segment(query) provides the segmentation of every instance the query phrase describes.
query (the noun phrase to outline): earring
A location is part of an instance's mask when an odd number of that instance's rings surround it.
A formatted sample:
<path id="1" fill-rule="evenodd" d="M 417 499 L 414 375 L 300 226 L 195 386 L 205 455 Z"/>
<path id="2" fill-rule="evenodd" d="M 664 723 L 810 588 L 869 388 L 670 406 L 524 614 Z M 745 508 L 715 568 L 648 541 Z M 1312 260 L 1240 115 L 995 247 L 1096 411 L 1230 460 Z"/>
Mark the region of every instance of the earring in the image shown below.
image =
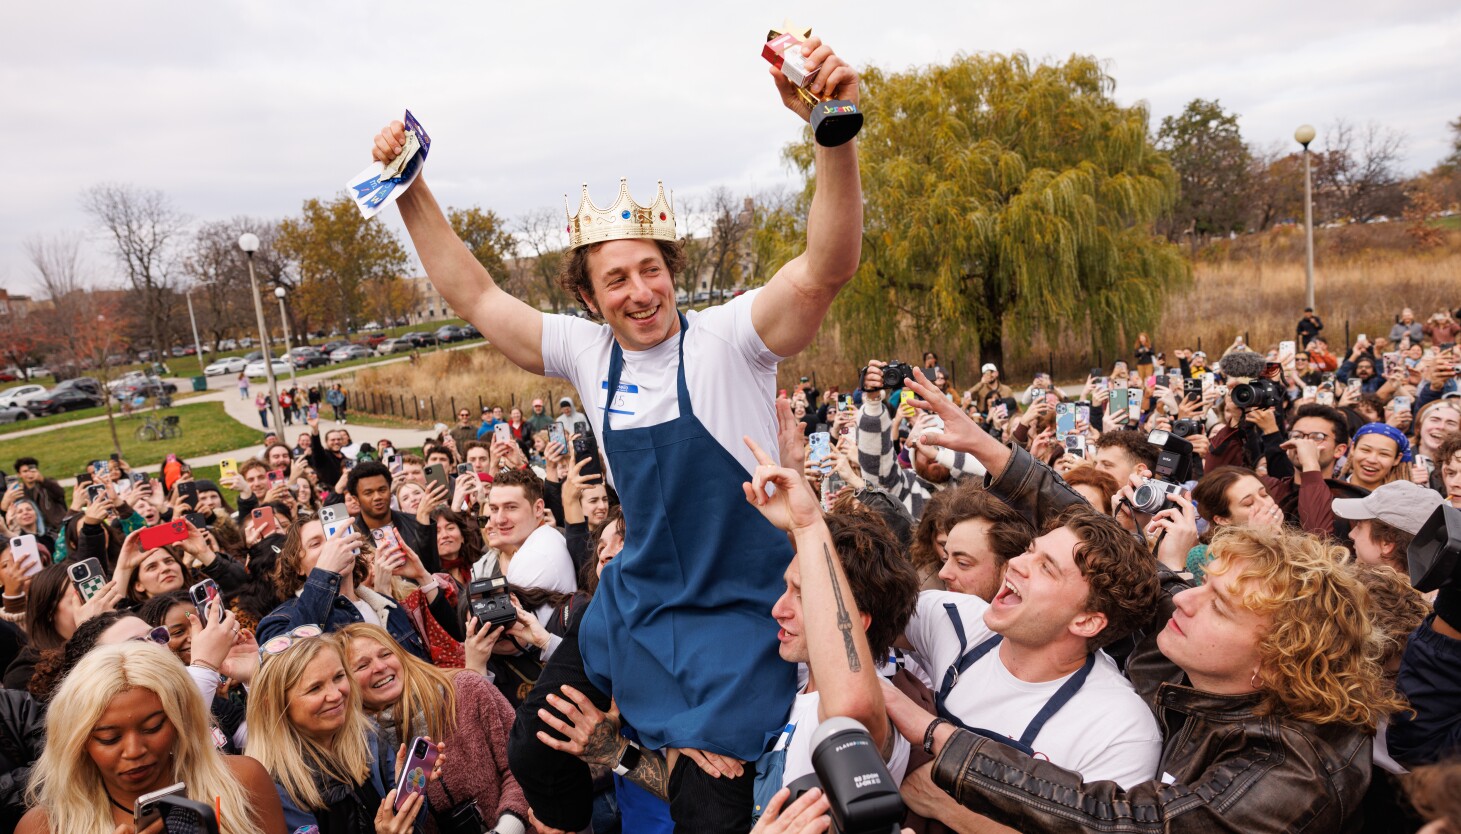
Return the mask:
<path id="1" fill-rule="evenodd" d="M 1255 690 L 1261 688 L 1261 684 L 1258 678 L 1258 670 L 1255 669 L 1250 679 L 1250 684 Z"/>

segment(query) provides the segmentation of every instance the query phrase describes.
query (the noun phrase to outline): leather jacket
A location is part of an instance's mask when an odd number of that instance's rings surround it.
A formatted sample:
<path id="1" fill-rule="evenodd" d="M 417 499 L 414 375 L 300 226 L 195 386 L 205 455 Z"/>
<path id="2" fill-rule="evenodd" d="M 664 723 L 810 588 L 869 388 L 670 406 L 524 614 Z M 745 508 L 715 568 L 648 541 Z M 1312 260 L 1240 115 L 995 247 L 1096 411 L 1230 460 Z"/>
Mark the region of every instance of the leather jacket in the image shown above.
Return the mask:
<path id="1" fill-rule="evenodd" d="M 1159 652 L 1155 639 L 1174 609 L 1172 595 L 1188 587 L 1181 576 L 1161 568 L 1163 592 L 1156 615 L 1127 662 L 1127 673 L 1137 690 L 1154 709 L 1165 738 L 1159 772 L 1150 781 L 1124 790 L 1114 782 L 1084 783 L 1078 773 L 1032 758 L 999 742 L 958 730 L 941 749 L 934 765 L 933 781 L 966 807 L 1024 832 L 1242 832 L 1248 834 L 1303 832 L 1358 832 L 1362 825 L 1360 805 L 1370 781 L 1373 738 L 1368 729 L 1342 724 L 1317 725 L 1282 715 L 1257 716 L 1258 695 L 1231 696 L 1208 693 L 1187 686 L 1182 671 Z M 1038 523 L 1070 502 L 1072 491 L 1051 471 L 1017 449 L 1007 468 L 989 483 L 990 492 Z"/>
<path id="2" fill-rule="evenodd" d="M 12 830 L 27 810 L 25 794 L 28 786 L 31 767 L 40 754 L 44 743 L 44 713 L 28 693 L 5 689 L 0 691 L 0 830 Z"/>

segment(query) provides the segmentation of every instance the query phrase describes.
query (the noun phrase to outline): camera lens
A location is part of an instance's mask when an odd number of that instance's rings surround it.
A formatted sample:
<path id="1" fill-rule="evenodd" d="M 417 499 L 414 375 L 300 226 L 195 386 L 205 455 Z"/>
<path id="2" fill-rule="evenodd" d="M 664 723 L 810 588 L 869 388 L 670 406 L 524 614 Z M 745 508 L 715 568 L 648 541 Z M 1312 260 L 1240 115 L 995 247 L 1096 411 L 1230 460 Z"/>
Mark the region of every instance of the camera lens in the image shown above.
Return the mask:
<path id="1" fill-rule="evenodd" d="M 420 756 L 425 754 L 427 751 L 427 743 L 423 740 L 418 742 L 416 748 L 416 755 Z"/>
<path id="2" fill-rule="evenodd" d="M 1148 514 L 1159 512 L 1167 502 L 1167 496 L 1165 492 L 1151 483 L 1147 482 L 1138 487 L 1133 496 L 1133 505 L 1140 511 Z"/>

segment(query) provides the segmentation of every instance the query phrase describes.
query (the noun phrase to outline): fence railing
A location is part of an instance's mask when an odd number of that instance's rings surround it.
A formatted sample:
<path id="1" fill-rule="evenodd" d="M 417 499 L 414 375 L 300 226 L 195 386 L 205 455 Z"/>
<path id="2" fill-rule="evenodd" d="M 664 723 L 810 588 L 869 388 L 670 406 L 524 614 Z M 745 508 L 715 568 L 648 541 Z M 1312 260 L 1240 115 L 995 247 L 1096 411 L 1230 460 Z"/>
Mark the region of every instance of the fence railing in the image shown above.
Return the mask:
<path id="1" fill-rule="evenodd" d="M 382 392 L 371 389 L 344 389 L 347 399 L 347 411 L 425 423 L 453 422 L 459 407 L 469 408 L 474 419 L 485 407 L 502 406 L 505 413 L 514 407 L 521 407 L 525 415 L 532 413 L 529 405 L 533 398 L 541 397 L 545 405 L 545 413 L 557 415 L 557 398 L 569 392 L 549 390 L 522 398 L 515 392 L 499 395 L 478 394 L 474 397 L 432 393 L 406 392 Z M 322 409 L 328 414 L 328 405 L 322 405 Z"/>

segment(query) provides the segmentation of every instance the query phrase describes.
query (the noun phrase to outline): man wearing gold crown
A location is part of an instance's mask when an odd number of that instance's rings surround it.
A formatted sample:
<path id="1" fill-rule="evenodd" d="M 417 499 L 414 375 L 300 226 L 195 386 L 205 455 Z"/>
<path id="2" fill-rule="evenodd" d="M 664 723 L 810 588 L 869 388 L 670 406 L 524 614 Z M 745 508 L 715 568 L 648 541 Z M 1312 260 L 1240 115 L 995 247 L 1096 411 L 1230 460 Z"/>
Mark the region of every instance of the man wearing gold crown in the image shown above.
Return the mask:
<path id="1" fill-rule="evenodd" d="M 806 249 L 761 287 L 718 307 L 685 313 L 676 309 L 674 276 L 686 263 L 662 185 L 650 206 L 636 204 L 624 183 L 609 209 L 598 209 L 585 191 L 568 224 L 570 246 L 560 279 L 595 321 L 543 313 L 504 292 L 457 237 L 422 178 L 398 200 L 399 209 L 429 278 L 448 303 L 512 361 L 528 371 L 567 379 L 576 387 L 624 507 L 625 549 L 605 570 L 592 605 L 555 653 L 518 715 L 509 761 L 541 825 L 567 831 L 583 831 L 590 819 L 592 787 L 586 764 L 539 741 L 539 730 L 562 739 L 537 717 L 540 708 L 562 716 L 546 699 L 568 683 L 606 711 L 611 697 L 646 749 L 686 749 L 753 762 L 788 713 L 795 688 L 794 667 L 778 659 L 777 627 L 770 615 L 793 553 L 787 539 L 745 501 L 742 487 L 758 464 L 742 440 L 750 436 L 764 449 L 777 449 L 774 399 L 777 364 L 808 346 L 838 292 L 853 276 L 860 259 L 862 202 L 855 141 L 816 149 L 816 191 L 808 216 Z M 626 741 L 616 771 L 664 788 L 678 830 L 745 832 L 750 826 L 753 767 L 736 778 L 714 778 L 700 769 L 706 755 L 679 756 L 672 770 Z M 802 47 L 816 97 L 858 102 L 857 74 L 817 38 L 807 38 Z M 375 138 L 374 157 L 388 164 L 406 144 L 402 123 L 394 121 Z M 784 106 L 808 121 L 811 106 L 779 69 L 770 70 Z"/>

